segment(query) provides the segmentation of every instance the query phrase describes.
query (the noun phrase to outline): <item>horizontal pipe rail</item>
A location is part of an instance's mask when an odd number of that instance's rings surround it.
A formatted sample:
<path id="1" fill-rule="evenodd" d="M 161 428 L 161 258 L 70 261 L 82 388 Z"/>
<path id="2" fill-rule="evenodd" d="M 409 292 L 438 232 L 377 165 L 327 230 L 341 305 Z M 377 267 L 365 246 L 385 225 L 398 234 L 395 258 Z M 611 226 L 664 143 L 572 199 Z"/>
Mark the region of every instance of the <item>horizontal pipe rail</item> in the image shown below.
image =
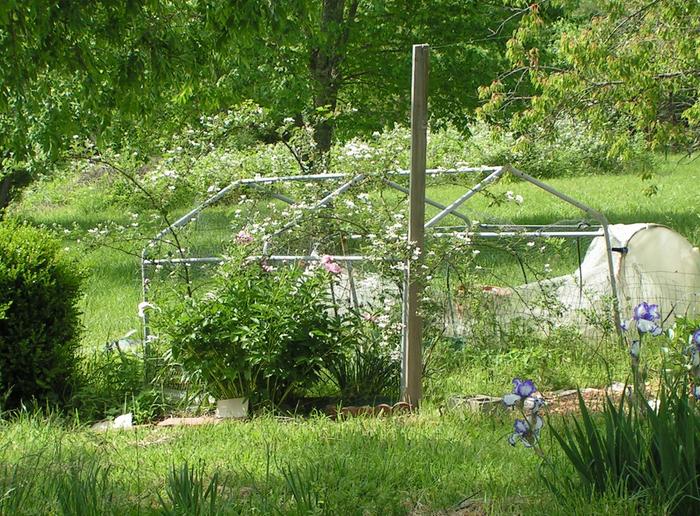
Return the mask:
<path id="1" fill-rule="evenodd" d="M 176 258 L 148 259 L 143 262 L 147 265 L 166 265 L 208 263 L 220 264 L 227 260 L 223 257 L 204 257 L 196 258 Z M 317 255 L 252 255 L 247 258 L 252 261 L 258 260 L 275 261 L 320 261 L 324 257 Z M 336 262 L 346 262 L 377 261 L 396 262 L 403 261 L 403 259 L 390 257 L 378 258 L 360 255 L 330 255 L 327 257 Z"/>

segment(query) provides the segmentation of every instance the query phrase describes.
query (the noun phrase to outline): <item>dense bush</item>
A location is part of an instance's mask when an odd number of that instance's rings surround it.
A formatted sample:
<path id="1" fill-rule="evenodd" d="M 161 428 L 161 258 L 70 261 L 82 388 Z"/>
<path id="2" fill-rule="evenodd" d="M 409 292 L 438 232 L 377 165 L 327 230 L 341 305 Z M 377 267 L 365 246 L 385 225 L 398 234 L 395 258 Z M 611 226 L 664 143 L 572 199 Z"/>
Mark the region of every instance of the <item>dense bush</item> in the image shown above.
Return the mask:
<path id="1" fill-rule="evenodd" d="M 264 263 L 246 260 L 245 248 L 222 267 L 217 286 L 201 298 L 186 300 L 184 310 L 181 306 L 167 312 L 160 320 L 161 334 L 171 345 L 172 358 L 192 380 L 201 381 L 209 393 L 219 398 L 248 397 L 256 401 L 282 402 L 293 389 L 309 386 L 318 379 L 324 362 L 336 354 L 339 345 L 336 336 L 337 318 L 333 315 L 329 298 L 330 274 L 322 268 L 311 270 L 296 266 L 282 266 L 276 271 Z"/>
<path id="2" fill-rule="evenodd" d="M 6 408 L 16 408 L 23 402 L 37 401 L 62 404 L 69 398 L 73 381 L 80 330 L 80 313 L 77 305 L 81 291 L 81 275 L 74 262 L 61 250 L 60 243 L 45 231 L 11 222 L 3 222 L 0 226 L 0 372 L 0 391 L 6 393 Z"/>
<path id="3" fill-rule="evenodd" d="M 512 133 L 495 130 L 486 124 L 480 123 L 471 127 L 472 134 L 466 143 L 467 161 L 474 165 L 484 164 L 495 165 L 512 164 L 530 175 L 545 178 L 549 177 L 591 175 L 603 173 L 619 172 L 630 166 L 649 166 L 653 161 L 653 154 L 646 150 L 643 138 L 629 145 L 624 159 L 611 154 L 609 145 L 585 123 L 564 118 L 556 123 L 553 131 L 535 135 L 528 140 L 518 141 Z"/>

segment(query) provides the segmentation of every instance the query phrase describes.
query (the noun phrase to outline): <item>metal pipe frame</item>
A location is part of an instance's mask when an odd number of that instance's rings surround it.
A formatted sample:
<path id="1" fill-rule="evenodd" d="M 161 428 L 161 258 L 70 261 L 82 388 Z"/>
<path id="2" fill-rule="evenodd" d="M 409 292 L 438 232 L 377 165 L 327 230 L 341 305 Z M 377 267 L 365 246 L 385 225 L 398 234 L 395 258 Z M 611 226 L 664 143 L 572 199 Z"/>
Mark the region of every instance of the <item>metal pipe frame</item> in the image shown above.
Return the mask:
<path id="1" fill-rule="evenodd" d="M 593 237 L 604 236 L 604 232 L 601 227 L 601 230 L 593 231 L 583 231 L 579 232 L 565 231 L 509 231 L 495 232 L 473 231 L 464 231 L 442 232 L 432 233 L 436 237 L 447 237 L 461 235 L 469 237 L 492 238 L 510 238 L 515 237 L 538 238 L 564 238 Z"/>
<path id="2" fill-rule="evenodd" d="M 462 233 L 470 237 L 491 238 L 525 237 L 530 238 L 571 238 L 604 236 L 605 238 L 615 321 L 619 335 L 621 318 L 617 285 L 615 277 L 609 223 L 603 214 L 510 165 L 500 167 L 462 167 L 447 169 L 427 169 L 426 175 L 432 176 L 474 173 L 487 173 L 489 175 L 447 206 L 427 198 L 425 203 L 442 210 L 424 225 L 428 230 L 450 214 L 466 222 L 467 226 L 452 226 L 436 228 L 444 231 L 433 233 L 437 237 L 453 237 L 460 233 L 458 229 L 467 229 Z M 502 177 L 506 173 L 510 173 L 544 190 L 565 202 L 579 209 L 601 225 L 597 230 L 580 224 L 556 224 L 548 226 L 503 224 L 478 224 L 479 229 L 502 228 L 506 231 L 473 231 L 470 219 L 456 210 L 474 195 Z M 225 196 L 239 186 L 248 186 L 265 191 L 261 185 L 283 182 L 314 181 L 323 181 L 345 179 L 352 175 L 343 173 L 327 173 L 290 176 L 259 177 L 236 180 L 207 199 L 158 233 L 143 249 L 141 255 L 142 294 L 144 302 L 148 300 L 148 278 L 147 265 L 211 263 L 221 263 L 225 259 L 216 257 L 164 259 L 148 259 L 148 251 L 168 233 L 185 225 L 205 209 Z M 262 255 L 250 259 L 265 259 L 273 261 L 312 261 L 321 259 L 316 255 L 267 255 L 270 240 L 288 230 L 298 222 L 302 215 L 266 237 Z M 359 173 L 327 195 L 314 205 L 311 210 L 320 209 L 368 176 Z M 343 262 L 358 262 L 371 259 L 361 255 L 346 256 L 331 256 L 333 260 Z M 275 192 L 268 192 L 270 196 L 291 205 L 298 204 L 293 199 Z M 385 177 L 381 180 L 390 187 L 407 194 L 408 189 Z M 398 170 L 386 172 L 387 176 L 410 176 L 410 170 Z M 148 340 L 148 315 L 144 316 L 144 340 Z M 381 261 L 402 261 L 395 258 L 386 258 Z M 581 231 L 567 231 L 574 228 L 581 228 Z"/>
<path id="3" fill-rule="evenodd" d="M 338 196 L 345 192 L 353 186 L 362 181 L 366 176 L 363 174 L 358 174 L 349 181 L 343 184 L 335 190 L 327 195 L 314 205 L 310 210 L 316 210 L 325 206 Z M 294 227 L 303 216 L 303 214 L 286 224 L 281 228 L 272 233 L 266 237 L 263 246 L 263 254 L 267 254 L 271 240 Z"/>
<path id="4" fill-rule="evenodd" d="M 392 181 L 387 179 L 381 180 L 387 185 L 405 194 L 409 195 L 409 189 L 402 186 Z M 446 210 L 447 206 L 444 205 L 427 197 L 425 199 L 425 203 L 441 210 Z M 452 215 L 461 219 L 467 223 L 467 225 L 471 227 L 471 222 L 469 218 L 465 215 L 453 209 Z"/>
<path id="5" fill-rule="evenodd" d="M 260 189 L 261 184 L 272 184 L 281 182 L 320 181 L 334 180 L 348 178 L 351 174 L 341 173 L 325 173 L 323 174 L 310 174 L 289 176 L 257 177 L 236 180 L 209 197 L 198 206 L 185 214 L 155 236 L 144 249 L 153 245 L 160 240 L 169 232 L 186 224 L 207 207 L 216 202 L 238 187 L 244 185 Z M 445 175 L 456 175 L 470 173 L 480 173 L 493 172 L 501 169 L 502 167 L 485 166 L 481 167 L 460 167 L 448 169 L 427 169 L 425 174 L 434 176 Z M 400 169 L 393 171 L 387 171 L 385 175 L 394 176 L 409 176 L 411 171 Z M 289 203 L 291 199 L 280 196 L 274 197 Z M 365 177 L 366 173 L 359 175 Z"/>
<path id="6" fill-rule="evenodd" d="M 487 186 L 500 178 L 505 169 L 502 167 L 498 167 L 483 180 L 469 190 L 436 215 L 425 224 L 425 229 L 429 229 L 445 217 L 451 214 L 461 205 L 470 198 Z"/>
<path id="7" fill-rule="evenodd" d="M 606 245 L 607 257 L 611 290 L 613 298 L 613 314 L 618 335 L 622 340 L 621 327 L 621 323 L 620 306 L 614 268 L 613 254 L 608 220 L 603 214 L 592 208 L 574 199 L 567 195 L 510 165 L 506 165 L 504 170 L 544 190 L 565 202 L 574 206 L 581 210 L 593 219 L 599 222 L 602 227 Z"/>
<path id="8" fill-rule="evenodd" d="M 199 258 L 190 258 L 150 259 L 143 262 L 148 265 L 158 265 L 199 264 L 203 263 L 206 264 L 217 264 L 225 262 L 227 258 L 221 257 L 203 257 Z M 322 257 L 318 255 L 266 255 L 252 255 L 248 257 L 251 261 L 258 260 L 288 262 L 295 261 L 320 261 Z M 404 260 L 390 257 L 378 259 L 363 255 L 329 255 L 329 258 L 335 261 L 340 262 L 382 261 L 387 262 L 397 262 Z"/>

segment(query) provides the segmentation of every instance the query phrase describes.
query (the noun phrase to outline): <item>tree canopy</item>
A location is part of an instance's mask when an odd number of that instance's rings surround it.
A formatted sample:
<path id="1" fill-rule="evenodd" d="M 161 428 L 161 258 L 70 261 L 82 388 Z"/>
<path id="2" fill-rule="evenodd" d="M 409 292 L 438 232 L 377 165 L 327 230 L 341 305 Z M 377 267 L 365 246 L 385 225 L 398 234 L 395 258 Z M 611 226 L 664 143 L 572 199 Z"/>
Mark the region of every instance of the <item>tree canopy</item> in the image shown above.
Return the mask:
<path id="1" fill-rule="evenodd" d="M 7 203 L 14 187 L 47 170 L 68 152 L 74 137 L 117 149 L 138 149 L 145 158 L 158 153 L 158 140 L 205 116 L 225 111 L 250 99 L 266 109 L 272 124 L 259 128 L 261 139 L 285 138 L 285 134 L 274 129 L 287 120 L 312 131 L 319 156 L 327 152 L 334 137 L 347 138 L 409 120 L 411 44 L 431 44 L 431 125 L 450 124 L 464 130 L 485 98 L 488 102 L 481 112 L 488 117 L 505 119 L 521 135 L 534 126 L 542 128 L 565 116 L 582 118 L 609 137 L 614 152 L 621 154 L 631 138 L 643 138 L 658 145 L 670 144 L 692 150 L 700 144 L 700 109 L 697 102 L 700 64 L 697 50 L 700 4 L 678 0 L 555 0 L 527 3 L 515 0 L 274 0 L 132 0 L 117 2 L 109 0 L 12 0 L 0 4 L 0 208 Z"/>
<path id="2" fill-rule="evenodd" d="M 2 206 L 6 203 L 11 182 L 45 169 L 67 148 L 73 135 L 118 147 L 122 145 L 141 146 L 148 155 L 155 134 L 166 134 L 190 120 L 224 110 L 250 99 L 264 107 L 278 123 L 291 116 L 297 125 L 311 126 L 320 153 L 327 151 L 336 130 L 346 137 L 408 120 L 411 44 L 427 42 L 433 45 L 431 95 L 433 122 L 465 126 L 478 102 L 477 86 L 495 77 L 504 64 L 505 40 L 517 21 L 508 2 L 379 0 L 277 0 L 271 3 L 254 0 L 133 0 L 122 2 L 100 0 L 66 1 L 30 0 L 4 2 L 0 9 L 0 172 L 3 179 Z"/>
<path id="3" fill-rule="evenodd" d="M 632 138 L 643 138 L 654 147 L 696 151 L 700 143 L 700 55 L 698 51 L 700 19 L 700 3 L 682 0 L 606 0 L 599 2 L 575 1 L 555 2 L 568 14 L 552 23 L 547 23 L 539 6 L 533 4 L 509 43 L 507 55 L 512 68 L 501 76 L 511 78 L 510 84 L 498 79 L 481 92 L 489 101 L 483 112 L 489 116 L 507 116 L 512 127 L 524 134 L 535 125 L 547 126 L 563 116 L 582 118 L 607 137 L 613 153 L 624 154 Z"/>

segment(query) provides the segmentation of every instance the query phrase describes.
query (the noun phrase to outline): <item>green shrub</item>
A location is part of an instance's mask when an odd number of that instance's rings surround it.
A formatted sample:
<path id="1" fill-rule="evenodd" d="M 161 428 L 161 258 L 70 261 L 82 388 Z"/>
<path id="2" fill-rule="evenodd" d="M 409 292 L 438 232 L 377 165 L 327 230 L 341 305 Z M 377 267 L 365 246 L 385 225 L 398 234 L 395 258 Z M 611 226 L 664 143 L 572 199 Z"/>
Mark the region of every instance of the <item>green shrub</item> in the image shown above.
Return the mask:
<path id="1" fill-rule="evenodd" d="M 71 406 L 79 410 L 82 419 L 96 420 L 111 416 L 116 416 L 131 408 L 132 403 L 140 394 L 144 386 L 143 360 L 138 356 L 110 347 L 102 350 L 96 350 L 82 358 L 80 372 L 81 376 L 79 389 L 75 392 L 71 401 Z"/>
<path id="2" fill-rule="evenodd" d="M 608 144 L 584 122 L 568 119 L 562 119 L 555 124 L 552 131 L 535 135 L 528 141 L 518 141 L 512 133 L 494 130 L 491 126 L 481 123 L 473 125 L 470 129 L 472 134 L 467 143 L 468 162 L 473 165 L 502 165 L 511 163 L 530 175 L 538 177 L 578 176 L 623 171 L 630 165 L 649 166 L 653 161 L 653 154 L 646 150 L 644 142 L 641 138 L 631 143 L 624 158 L 612 155 Z"/>
<path id="3" fill-rule="evenodd" d="M 329 298 L 329 273 L 322 268 L 310 271 L 298 266 L 282 266 L 272 272 L 266 264 L 247 260 L 245 249 L 222 266 L 216 287 L 199 299 L 188 299 L 184 307 L 176 306 L 157 321 L 162 336 L 169 342 L 173 361 L 181 367 L 191 380 L 201 381 L 209 393 L 219 398 L 248 397 L 256 401 L 282 402 L 292 390 L 309 386 L 318 379 L 324 362 L 336 353 L 339 346 L 335 330 L 337 323 Z"/>
<path id="4" fill-rule="evenodd" d="M 611 491 L 645 497 L 656 506 L 664 506 L 664 514 L 698 514 L 700 509 L 700 416 L 694 403 L 689 398 L 683 381 L 665 381 L 662 386 L 656 411 L 637 392 L 641 402 L 639 408 L 624 395 L 618 404 L 608 398 L 602 416 L 598 418 L 590 412 L 579 393 L 580 416 L 574 417 L 560 429 L 552 428 L 552 435 L 577 473 L 577 480 L 562 476 L 555 471 L 547 480 L 548 486 L 563 500 L 582 489 L 590 495 L 602 496 Z"/>
<path id="5" fill-rule="evenodd" d="M 22 402 L 33 400 L 42 403 L 62 404 L 70 397 L 80 333 L 80 312 L 77 305 L 81 292 L 81 274 L 75 263 L 61 250 L 60 243 L 45 231 L 11 222 L 3 222 L 0 226 L 0 308 L 0 372 L 0 391 L 7 394 L 6 408 L 18 408 Z"/>

